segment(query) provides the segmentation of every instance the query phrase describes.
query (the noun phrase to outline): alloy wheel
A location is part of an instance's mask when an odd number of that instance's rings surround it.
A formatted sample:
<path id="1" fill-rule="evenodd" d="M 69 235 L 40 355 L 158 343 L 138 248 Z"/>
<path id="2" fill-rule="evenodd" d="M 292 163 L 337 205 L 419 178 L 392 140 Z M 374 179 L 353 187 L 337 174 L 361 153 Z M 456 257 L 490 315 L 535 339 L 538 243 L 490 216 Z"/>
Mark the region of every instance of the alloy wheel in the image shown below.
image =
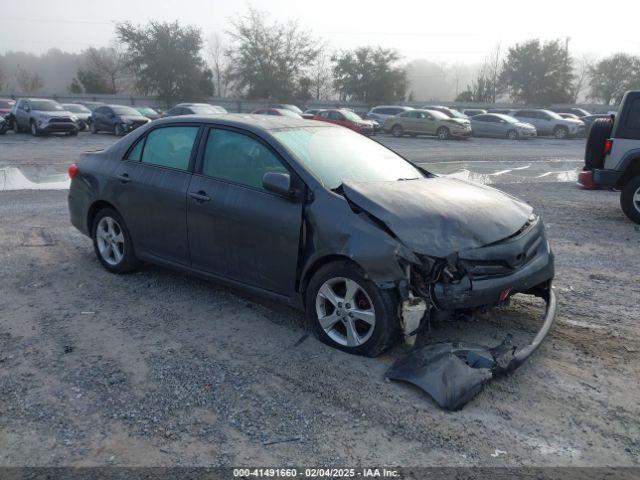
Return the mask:
<path id="1" fill-rule="evenodd" d="M 316 296 L 316 311 L 319 324 L 326 334 L 335 342 L 345 347 L 357 347 L 365 343 L 370 338 L 374 331 L 376 322 L 376 313 L 371 299 L 364 289 L 358 283 L 351 279 L 342 277 L 337 277 L 328 280 L 322 285 Z"/>
<path id="2" fill-rule="evenodd" d="M 632 202 L 635 209 L 639 214 L 640 212 L 640 187 L 638 187 L 634 193 L 632 198 Z"/>
<path id="3" fill-rule="evenodd" d="M 104 261 L 111 266 L 117 266 L 122 260 L 125 253 L 125 241 L 122 229 L 118 222 L 113 217 L 105 216 L 99 220 L 96 230 L 96 239 L 99 253 Z"/>
<path id="4" fill-rule="evenodd" d="M 447 128 L 443 127 L 442 127 L 438 130 L 437 134 L 438 138 L 442 140 L 447 140 L 449 137 L 449 132 Z"/>

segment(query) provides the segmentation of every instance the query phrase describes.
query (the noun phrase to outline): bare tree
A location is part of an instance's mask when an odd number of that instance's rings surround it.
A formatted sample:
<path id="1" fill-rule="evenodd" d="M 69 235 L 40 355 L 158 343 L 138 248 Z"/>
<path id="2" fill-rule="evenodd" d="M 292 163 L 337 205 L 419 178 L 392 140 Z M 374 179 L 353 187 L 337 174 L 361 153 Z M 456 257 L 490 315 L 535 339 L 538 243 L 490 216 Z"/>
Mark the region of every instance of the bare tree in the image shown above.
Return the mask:
<path id="1" fill-rule="evenodd" d="M 111 93 L 117 93 L 119 89 L 119 82 L 124 73 L 125 67 L 124 55 L 115 48 L 102 48 L 98 49 L 91 47 L 85 51 L 85 58 L 86 70 L 95 73 L 104 79 Z"/>
<path id="2" fill-rule="evenodd" d="M 334 91 L 332 87 L 333 81 L 331 60 L 331 56 L 326 53 L 324 47 L 312 64 L 310 74 L 312 92 L 315 100 L 321 100 L 329 99 Z"/>
<path id="3" fill-rule="evenodd" d="M 503 57 L 500 43 L 497 43 L 493 50 L 489 54 L 485 61 L 482 74 L 489 82 L 490 86 L 491 98 L 492 103 L 496 102 L 497 97 L 500 93 L 499 80 L 503 65 Z"/>
<path id="4" fill-rule="evenodd" d="M 15 78 L 17 85 L 18 89 L 22 92 L 27 93 L 33 93 L 37 92 L 42 89 L 44 85 L 42 80 L 40 76 L 36 73 L 32 73 L 21 67 L 19 65 L 15 74 Z"/>
<path id="5" fill-rule="evenodd" d="M 227 54 L 227 49 L 222 37 L 217 31 L 210 38 L 208 48 L 208 52 L 213 72 L 215 88 L 215 94 L 220 97 L 225 97 L 227 95 L 229 80 L 229 67 L 226 62 Z"/>
<path id="6" fill-rule="evenodd" d="M 582 92 L 586 86 L 590 70 L 593 65 L 593 58 L 587 54 L 583 54 L 576 63 L 575 68 L 575 78 L 571 90 L 571 94 L 573 99 L 573 103 L 577 103 Z"/>

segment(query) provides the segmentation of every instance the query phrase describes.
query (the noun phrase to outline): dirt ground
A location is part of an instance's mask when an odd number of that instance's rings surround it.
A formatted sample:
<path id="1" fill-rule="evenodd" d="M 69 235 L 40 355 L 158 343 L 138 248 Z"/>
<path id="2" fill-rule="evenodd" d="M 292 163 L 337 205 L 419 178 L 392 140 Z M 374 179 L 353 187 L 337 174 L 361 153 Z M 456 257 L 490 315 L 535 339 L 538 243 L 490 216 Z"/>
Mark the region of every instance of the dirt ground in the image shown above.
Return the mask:
<path id="1" fill-rule="evenodd" d="M 289 308 L 151 265 L 127 277 L 106 273 L 93 254 L 91 243 L 69 225 L 65 191 L 0 191 L 0 465 L 126 465 L 130 466 L 223 465 L 252 465 L 559 466 L 638 465 L 640 452 L 639 267 L 640 229 L 623 218 L 615 192 L 585 192 L 568 183 L 523 183 L 499 187 L 530 202 L 544 218 L 557 263 L 556 290 L 559 300 L 557 321 L 544 345 L 524 366 L 508 376 L 494 380 L 460 412 L 442 412 L 424 393 L 407 385 L 383 380 L 385 370 L 404 350 L 400 346 L 376 360 L 354 357 L 326 347 L 310 336 L 299 343 L 306 331 L 303 315 Z M 497 345 L 508 331 L 521 340 L 537 331 L 541 309 L 537 303 L 516 297 L 510 307 L 478 319 L 435 325 L 430 338 L 420 338 L 421 343 L 437 339 L 465 339 Z"/>

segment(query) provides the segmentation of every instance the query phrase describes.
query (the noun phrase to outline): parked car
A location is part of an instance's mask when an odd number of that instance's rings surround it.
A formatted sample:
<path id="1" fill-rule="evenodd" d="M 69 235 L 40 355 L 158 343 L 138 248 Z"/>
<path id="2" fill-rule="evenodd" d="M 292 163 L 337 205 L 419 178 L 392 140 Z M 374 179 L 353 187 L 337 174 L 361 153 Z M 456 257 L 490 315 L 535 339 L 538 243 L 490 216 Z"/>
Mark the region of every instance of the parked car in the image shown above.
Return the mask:
<path id="1" fill-rule="evenodd" d="M 77 135 L 78 130 L 77 122 L 79 118 L 74 114 L 65 110 L 58 102 L 52 100 L 36 98 L 22 98 L 18 99 L 12 110 L 12 119 L 16 133 L 30 131 L 33 136 L 38 136 L 51 133 L 66 133 L 69 135 Z"/>
<path id="2" fill-rule="evenodd" d="M 290 104 L 271 104 L 267 107 L 269 108 L 282 109 L 291 111 L 301 116 L 302 118 L 311 119 L 315 116 L 314 115 L 305 113 L 301 109 L 294 105 Z"/>
<path id="3" fill-rule="evenodd" d="M 91 118 L 91 132 L 95 134 L 101 131 L 105 131 L 120 136 L 124 135 L 150 122 L 148 118 L 144 117 L 141 113 L 131 107 L 120 105 L 105 105 L 97 108 L 93 111 Z"/>
<path id="4" fill-rule="evenodd" d="M 85 153 L 68 169 L 71 179 L 68 200 L 71 223 L 93 241 L 95 254 L 106 270 L 115 273 L 132 272 L 144 261 L 195 274 L 284 301 L 305 311 L 311 328 L 322 342 L 351 353 L 376 356 L 392 345 L 400 333 L 416 333 L 400 319 L 419 304 L 425 312 L 484 309 L 505 303 L 513 293 L 541 296 L 548 304 L 543 325 L 533 344 L 522 351 L 509 347 L 505 366 L 521 363 L 543 340 L 555 316 L 555 299 L 551 286 L 555 261 L 541 220 L 527 203 L 489 187 L 429 174 L 377 142 L 342 127 L 297 118 L 238 115 L 223 116 L 170 117 L 147 124 L 105 150 Z"/>
<path id="5" fill-rule="evenodd" d="M 459 119 L 467 119 L 467 116 L 457 110 L 456 109 L 444 106 L 424 106 L 420 108 L 424 109 L 422 110 L 438 111 L 444 114 L 450 118 Z"/>
<path id="6" fill-rule="evenodd" d="M 488 110 L 487 108 L 487 113 L 494 113 L 499 114 L 512 115 L 515 110 L 514 109 L 500 108 L 489 108 Z"/>
<path id="7" fill-rule="evenodd" d="M 486 114 L 488 110 L 482 109 L 464 109 L 462 112 L 465 116 L 470 117 L 476 115 Z"/>
<path id="8" fill-rule="evenodd" d="M 12 109 L 15 104 L 15 101 L 11 99 L 4 99 L 0 98 L 0 117 L 5 118 L 9 117 L 10 119 L 11 111 Z"/>
<path id="9" fill-rule="evenodd" d="M 175 106 L 164 113 L 163 117 L 177 116 L 197 114 L 198 115 L 211 115 L 224 114 L 228 113 L 227 110 L 220 106 L 216 106 L 204 103 L 180 103 Z"/>
<path id="10" fill-rule="evenodd" d="M 536 128 L 532 125 L 521 121 L 511 116 L 500 114 L 482 114 L 473 116 L 469 119 L 472 128 L 473 136 L 482 137 L 508 138 L 513 140 L 530 138 L 537 136 Z"/>
<path id="11" fill-rule="evenodd" d="M 365 116 L 366 119 L 373 120 L 377 121 L 383 127 L 387 118 L 392 117 L 399 114 L 409 110 L 413 110 L 413 107 L 403 106 L 386 106 L 377 106 L 371 109 Z"/>
<path id="12" fill-rule="evenodd" d="M 72 113 L 79 119 L 76 123 L 78 127 L 79 131 L 86 131 L 89 127 L 91 115 L 92 111 L 83 105 L 72 103 L 70 104 L 62 104 L 63 108 L 67 111 Z"/>
<path id="13" fill-rule="evenodd" d="M 563 139 L 583 135 L 586 129 L 583 121 L 572 119 L 563 119 L 558 113 L 543 109 L 524 109 L 513 112 L 513 116 L 519 120 L 531 124 L 536 128 L 538 136 L 547 135 L 552 135 L 559 139 Z"/>
<path id="14" fill-rule="evenodd" d="M 286 116 L 294 118 L 303 118 L 301 115 L 288 109 L 268 108 L 261 108 L 255 110 L 250 113 L 253 114 L 261 115 L 282 116 Z"/>
<path id="15" fill-rule="evenodd" d="M 87 108 L 92 112 L 97 108 L 100 106 L 107 105 L 103 102 L 89 101 L 75 101 L 77 102 L 73 102 L 73 103 L 85 106 Z"/>
<path id="16" fill-rule="evenodd" d="M 555 108 L 549 109 L 552 111 L 561 114 L 565 113 L 572 114 L 576 115 L 579 118 L 589 115 L 591 115 L 592 114 L 584 109 L 575 107 L 557 107 L 559 108 Z"/>
<path id="17" fill-rule="evenodd" d="M 599 119 L 600 118 L 610 118 L 612 114 L 592 114 L 580 118 L 580 119 L 585 125 L 587 132 L 589 132 L 591 127 L 595 120 Z"/>
<path id="18" fill-rule="evenodd" d="M 585 149 L 585 166 L 579 177 L 579 183 L 588 188 L 598 188 L 615 189 L 620 191 L 620 205 L 625 215 L 634 222 L 640 224 L 640 90 L 626 92 L 621 102 L 618 114 L 604 118 L 596 119 L 591 126 Z"/>
<path id="19" fill-rule="evenodd" d="M 132 107 L 144 116 L 150 120 L 155 120 L 161 118 L 161 114 L 156 110 L 154 108 L 143 106 L 135 106 L 137 107 Z"/>
<path id="20" fill-rule="evenodd" d="M 365 135 L 373 135 L 375 132 L 373 123 L 369 120 L 364 120 L 358 115 L 352 111 L 340 109 L 326 109 L 321 111 L 312 118 L 316 120 L 336 124 L 350 129 Z"/>
<path id="21" fill-rule="evenodd" d="M 7 120 L 2 116 L 0 116 L 0 135 L 4 135 L 8 131 L 9 127 Z"/>
<path id="22" fill-rule="evenodd" d="M 472 132 L 469 120 L 465 118 L 451 118 L 441 112 L 433 110 L 417 109 L 412 109 L 395 116 L 387 118 L 383 127 L 386 132 L 391 132 L 394 136 L 399 137 L 406 135 L 415 136 L 420 134 L 435 135 L 440 139 L 445 140 L 451 138 L 466 138 L 471 136 Z"/>
<path id="23" fill-rule="evenodd" d="M 304 114 L 314 116 L 319 112 L 323 110 L 325 110 L 321 108 L 311 108 L 313 109 L 308 109 L 304 111 Z"/>

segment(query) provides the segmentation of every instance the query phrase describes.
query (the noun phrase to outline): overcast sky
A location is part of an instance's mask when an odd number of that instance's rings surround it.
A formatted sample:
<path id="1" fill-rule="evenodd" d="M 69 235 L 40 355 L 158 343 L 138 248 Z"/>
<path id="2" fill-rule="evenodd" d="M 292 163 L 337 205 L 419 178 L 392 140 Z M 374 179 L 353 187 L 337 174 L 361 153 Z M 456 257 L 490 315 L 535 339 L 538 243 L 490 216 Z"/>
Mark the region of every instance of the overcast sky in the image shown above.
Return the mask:
<path id="1" fill-rule="evenodd" d="M 451 0 L 438 2 L 431 0 L 388 0 L 384 1 L 336 0 L 256 0 L 249 2 L 225 0 L 0 0 L 0 54 L 10 50 L 19 50 L 41 53 L 53 47 L 76 52 L 91 46 L 106 46 L 113 40 L 114 22 L 129 20 L 135 23 L 144 23 L 151 19 L 199 25 L 206 39 L 214 32 L 225 32 L 230 18 L 243 12 L 250 5 L 269 13 L 272 19 L 281 20 L 298 19 L 301 25 L 327 40 L 335 48 L 350 48 L 361 45 L 379 45 L 398 49 L 407 60 L 422 58 L 449 64 L 480 62 L 499 41 L 504 47 L 536 36 L 545 39 L 570 37 L 570 50 L 578 56 L 588 53 L 598 57 L 619 51 L 640 54 L 640 36 L 638 32 L 640 13 L 640 2 L 615 0 L 604 2 L 569 0 Z"/>

